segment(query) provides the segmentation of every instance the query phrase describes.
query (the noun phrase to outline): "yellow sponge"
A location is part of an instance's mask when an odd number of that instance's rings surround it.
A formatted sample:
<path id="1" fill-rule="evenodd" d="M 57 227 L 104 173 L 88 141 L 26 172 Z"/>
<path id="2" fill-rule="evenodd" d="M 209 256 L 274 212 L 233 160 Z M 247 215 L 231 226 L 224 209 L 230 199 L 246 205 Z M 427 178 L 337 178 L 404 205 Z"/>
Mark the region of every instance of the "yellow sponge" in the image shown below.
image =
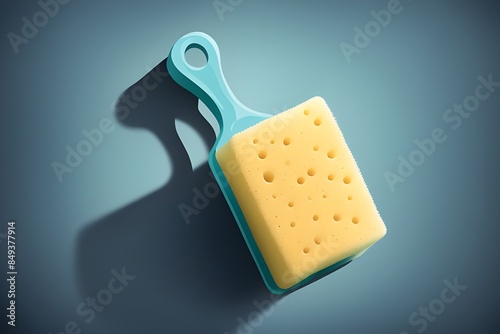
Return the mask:
<path id="1" fill-rule="evenodd" d="M 263 121 L 233 136 L 215 155 L 239 204 L 251 232 L 276 284 L 283 289 L 289 288 L 314 273 L 346 259 L 357 257 L 386 234 L 386 229 L 353 157 L 334 118 L 324 100 L 319 97 L 315 97 L 297 106 Z"/>

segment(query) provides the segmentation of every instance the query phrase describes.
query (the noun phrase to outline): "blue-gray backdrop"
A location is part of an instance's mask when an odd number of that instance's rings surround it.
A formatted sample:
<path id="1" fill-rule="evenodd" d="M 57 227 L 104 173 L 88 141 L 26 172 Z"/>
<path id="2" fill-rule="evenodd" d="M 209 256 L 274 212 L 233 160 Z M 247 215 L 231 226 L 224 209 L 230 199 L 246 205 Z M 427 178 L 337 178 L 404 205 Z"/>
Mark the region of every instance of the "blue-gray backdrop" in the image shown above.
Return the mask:
<path id="1" fill-rule="evenodd" d="M 0 322 L 6 333 L 444 333 L 491 333 L 499 331 L 498 240 L 500 221 L 496 213 L 499 185 L 498 132 L 500 116 L 500 13 L 494 1 L 428 1 L 424 0 L 324 1 L 207 0 L 203 1 L 131 1 L 25 0 L 0 4 L 1 106 L 0 244 L 2 265 Z M 215 136 L 205 109 L 194 97 L 175 84 L 165 71 L 165 59 L 173 42 L 190 31 L 205 31 L 219 43 L 225 75 L 236 96 L 254 110 L 275 114 L 318 94 L 325 98 L 338 121 L 388 229 L 386 237 L 350 265 L 279 300 L 267 292 L 223 198 L 213 186 L 206 159 Z M 16 220 L 16 327 L 7 326 L 7 221 Z M 194 208 L 189 217 L 180 213 L 179 204 Z"/>

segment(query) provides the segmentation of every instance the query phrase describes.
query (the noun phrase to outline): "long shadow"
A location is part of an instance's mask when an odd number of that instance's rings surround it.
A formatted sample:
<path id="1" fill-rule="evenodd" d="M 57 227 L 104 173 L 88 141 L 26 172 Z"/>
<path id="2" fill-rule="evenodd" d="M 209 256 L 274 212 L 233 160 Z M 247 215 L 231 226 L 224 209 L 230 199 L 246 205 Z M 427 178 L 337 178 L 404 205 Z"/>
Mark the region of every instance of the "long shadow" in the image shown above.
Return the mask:
<path id="1" fill-rule="evenodd" d="M 123 101 L 129 96 L 140 96 L 141 92 L 147 91 L 147 98 L 139 103 L 119 104 L 116 109 L 116 116 L 124 126 L 147 128 L 161 140 L 173 163 L 173 176 L 164 187 L 88 225 L 79 234 L 76 252 L 76 271 L 83 302 L 88 297 L 99 297 L 100 289 L 109 289 L 108 283 L 113 276 L 111 270 L 121 271 L 124 266 L 127 275 L 135 276 L 121 292 L 112 295 L 113 300 L 100 311 L 96 311 L 93 319 L 88 313 L 78 319 L 83 332 L 100 333 L 234 333 L 239 325 L 237 318 L 247 319 L 249 314 L 257 310 L 253 301 L 270 300 L 270 294 L 262 280 L 222 194 L 197 203 L 199 210 L 192 203 L 198 189 L 203 193 L 206 185 L 210 195 L 216 192 L 207 162 L 193 172 L 189 157 L 175 129 L 175 118 L 180 119 L 194 127 L 210 148 L 215 139 L 213 130 L 198 111 L 198 99 L 176 84 L 166 73 L 166 59 L 122 94 Z M 187 225 L 179 207 L 181 202 L 197 210 L 189 217 L 191 223 Z M 161 81 L 156 88 L 152 88 L 157 81 Z M 137 179 L 142 176 L 138 170 Z"/>

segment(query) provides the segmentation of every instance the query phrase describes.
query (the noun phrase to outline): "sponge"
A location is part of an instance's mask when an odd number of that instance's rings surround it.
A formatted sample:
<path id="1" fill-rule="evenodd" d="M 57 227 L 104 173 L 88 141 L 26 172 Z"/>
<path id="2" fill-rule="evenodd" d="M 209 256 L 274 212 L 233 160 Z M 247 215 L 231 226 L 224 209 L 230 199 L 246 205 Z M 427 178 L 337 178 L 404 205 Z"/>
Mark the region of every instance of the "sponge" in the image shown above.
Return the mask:
<path id="1" fill-rule="evenodd" d="M 216 157 L 239 205 L 254 239 L 277 286 L 283 289 L 288 289 L 324 269 L 357 257 L 386 234 L 386 229 L 354 159 L 330 110 L 322 98 L 314 97 L 300 105 L 269 118 L 236 134 L 216 152 Z"/>
<path id="2" fill-rule="evenodd" d="M 172 46 L 167 61 L 168 72 L 176 82 L 198 97 L 209 109 L 217 121 L 220 131 L 208 156 L 208 163 L 232 212 L 266 285 L 271 292 L 279 294 L 297 289 L 341 267 L 360 255 L 368 248 L 385 235 L 386 230 L 353 157 L 326 103 L 320 97 L 315 97 L 296 107 L 274 116 L 250 109 L 240 102 L 231 91 L 223 75 L 219 49 L 215 41 L 205 33 L 193 32 L 183 36 Z M 192 48 L 200 50 L 206 56 L 206 64 L 199 67 L 193 66 L 186 61 L 186 52 Z"/>

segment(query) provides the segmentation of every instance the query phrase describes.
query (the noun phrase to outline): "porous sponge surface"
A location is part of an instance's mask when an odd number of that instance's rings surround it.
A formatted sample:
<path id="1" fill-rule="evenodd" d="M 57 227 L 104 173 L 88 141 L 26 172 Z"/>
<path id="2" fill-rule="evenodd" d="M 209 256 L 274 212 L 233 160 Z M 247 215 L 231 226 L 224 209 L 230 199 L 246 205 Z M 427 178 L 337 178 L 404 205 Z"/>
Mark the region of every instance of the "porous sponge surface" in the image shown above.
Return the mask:
<path id="1" fill-rule="evenodd" d="M 263 121 L 235 135 L 216 153 L 216 157 L 237 200 L 250 230 L 277 285 L 284 290 L 317 272 L 344 259 L 358 256 L 386 234 L 386 229 L 354 159 L 334 118 L 324 99 L 315 97 L 306 102 Z"/>

